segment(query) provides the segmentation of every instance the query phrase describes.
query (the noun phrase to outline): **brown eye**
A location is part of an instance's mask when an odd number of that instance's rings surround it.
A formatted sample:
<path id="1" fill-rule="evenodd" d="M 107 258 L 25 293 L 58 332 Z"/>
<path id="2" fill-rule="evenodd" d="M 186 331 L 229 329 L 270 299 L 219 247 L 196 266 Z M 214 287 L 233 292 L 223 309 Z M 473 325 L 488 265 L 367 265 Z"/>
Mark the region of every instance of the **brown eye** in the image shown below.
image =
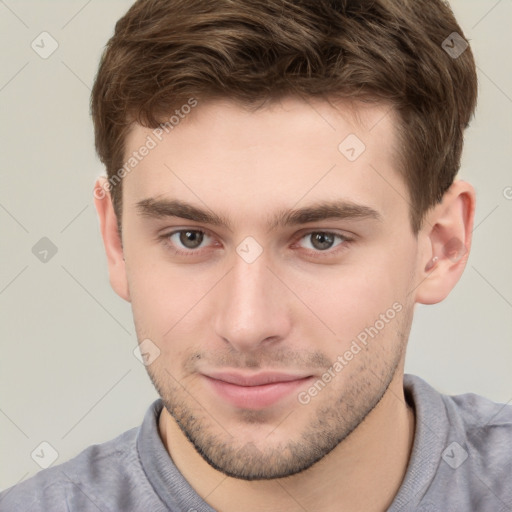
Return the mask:
<path id="1" fill-rule="evenodd" d="M 311 245 L 318 250 L 325 250 L 330 249 L 333 245 L 335 240 L 335 236 L 331 233 L 318 232 L 312 233 L 308 235 L 311 241 Z"/>
<path id="2" fill-rule="evenodd" d="M 204 238 L 204 233 L 200 231 L 192 230 L 185 230 L 179 232 L 179 241 L 185 248 L 190 249 L 195 249 L 200 246 Z"/>
<path id="3" fill-rule="evenodd" d="M 343 246 L 349 243 L 350 239 L 340 234 L 332 232 L 322 231 L 313 231 L 308 233 L 301 238 L 300 245 L 304 248 L 317 253 L 325 252 L 330 254 L 334 252 L 329 250 L 337 248 L 335 247 Z"/>
<path id="4" fill-rule="evenodd" d="M 175 256 L 204 257 L 205 253 L 219 247 L 215 241 L 215 237 L 203 230 L 199 229 L 185 229 L 178 229 L 172 232 L 160 236 L 164 244 L 165 249 Z"/>

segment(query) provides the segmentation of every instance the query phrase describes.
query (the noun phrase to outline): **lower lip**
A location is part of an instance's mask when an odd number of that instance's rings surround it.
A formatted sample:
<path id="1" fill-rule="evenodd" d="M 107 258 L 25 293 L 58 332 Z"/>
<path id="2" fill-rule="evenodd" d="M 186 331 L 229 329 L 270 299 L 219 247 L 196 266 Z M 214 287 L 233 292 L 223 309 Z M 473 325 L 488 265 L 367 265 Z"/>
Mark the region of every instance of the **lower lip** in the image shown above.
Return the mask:
<path id="1" fill-rule="evenodd" d="M 206 380 L 216 393 L 223 399 L 237 408 L 259 410 L 273 405 L 292 393 L 311 379 L 311 377 L 285 382 L 278 382 L 269 384 L 253 386 L 241 386 L 204 376 Z"/>

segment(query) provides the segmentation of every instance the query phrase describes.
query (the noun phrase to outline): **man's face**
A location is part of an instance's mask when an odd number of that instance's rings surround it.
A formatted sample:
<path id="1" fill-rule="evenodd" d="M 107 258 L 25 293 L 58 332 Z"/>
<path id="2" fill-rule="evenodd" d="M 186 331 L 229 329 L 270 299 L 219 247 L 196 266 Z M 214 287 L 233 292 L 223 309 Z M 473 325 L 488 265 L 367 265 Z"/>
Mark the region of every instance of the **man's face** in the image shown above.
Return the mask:
<path id="1" fill-rule="evenodd" d="M 414 306 L 413 295 L 418 243 L 409 226 L 408 190 L 397 172 L 394 155 L 395 120 L 385 107 L 365 106 L 357 123 L 342 105 L 336 109 L 324 102 L 289 99 L 251 113 L 228 101 L 200 104 L 168 134 L 159 133 L 160 141 L 153 131 L 136 125 L 127 140 L 127 157 L 147 143 L 149 135 L 157 144 L 124 179 L 122 227 L 127 279 L 138 339 L 157 346 L 161 354 L 146 368 L 166 407 L 198 451 L 212 466 L 240 479 L 273 478 L 294 474 L 313 465 L 356 428 L 377 404 L 401 369 Z M 367 146 L 363 153 L 359 144 L 353 133 Z"/>

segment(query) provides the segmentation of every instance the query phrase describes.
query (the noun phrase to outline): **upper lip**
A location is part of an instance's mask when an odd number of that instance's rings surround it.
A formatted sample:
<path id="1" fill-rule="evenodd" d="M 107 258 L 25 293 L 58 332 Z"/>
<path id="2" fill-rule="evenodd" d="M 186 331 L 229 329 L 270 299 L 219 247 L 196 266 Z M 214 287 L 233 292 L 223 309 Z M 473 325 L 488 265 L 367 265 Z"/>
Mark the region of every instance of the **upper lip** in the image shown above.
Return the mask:
<path id="1" fill-rule="evenodd" d="M 231 372 L 210 372 L 208 373 L 204 373 L 205 376 L 213 379 L 240 386 L 257 386 L 275 383 L 288 382 L 305 379 L 311 376 L 309 375 L 300 375 L 277 372 L 263 372 L 256 374 L 246 374 Z"/>

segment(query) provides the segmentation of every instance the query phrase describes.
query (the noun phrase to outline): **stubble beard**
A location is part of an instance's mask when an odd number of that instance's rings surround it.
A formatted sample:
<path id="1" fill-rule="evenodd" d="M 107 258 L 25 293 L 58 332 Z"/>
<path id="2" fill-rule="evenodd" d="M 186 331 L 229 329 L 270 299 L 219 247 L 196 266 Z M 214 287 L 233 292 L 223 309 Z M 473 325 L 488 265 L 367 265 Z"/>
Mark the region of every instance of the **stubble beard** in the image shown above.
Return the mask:
<path id="1" fill-rule="evenodd" d="M 278 429 L 286 431 L 286 441 L 271 444 L 274 436 L 265 438 L 257 443 L 238 439 L 224 428 L 221 421 L 200 405 L 168 372 L 147 367 L 148 373 L 167 410 L 195 449 L 210 466 L 230 477 L 249 481 L 256 480 L 267 480 L 291 476 L 306 470 L 322 459 L 347 438 L 365 419 L 381 401 L 394 377 L 405 354 L 406 334 L 397 329 L 395 335 L 401 338 L 394 356 L 383 367 L 380 350 L 370 350 L 360 354 L 350 364 L 351 373 L 343 389 L 335 390 L 336 378 L 307 405 L 297 404 L 297 408 L 284 414 L 285 418 L 277 421 Z M 247 427 L 260 428 L 258 424 L 266 423 L 266 411 L 240 411 L 239 420 Z M 294 418 L 296 414 L 307 415 L 307 419 L 296 422 Z M 304 425 L 300 432 L 292 432 L 295 424 Z"/>

